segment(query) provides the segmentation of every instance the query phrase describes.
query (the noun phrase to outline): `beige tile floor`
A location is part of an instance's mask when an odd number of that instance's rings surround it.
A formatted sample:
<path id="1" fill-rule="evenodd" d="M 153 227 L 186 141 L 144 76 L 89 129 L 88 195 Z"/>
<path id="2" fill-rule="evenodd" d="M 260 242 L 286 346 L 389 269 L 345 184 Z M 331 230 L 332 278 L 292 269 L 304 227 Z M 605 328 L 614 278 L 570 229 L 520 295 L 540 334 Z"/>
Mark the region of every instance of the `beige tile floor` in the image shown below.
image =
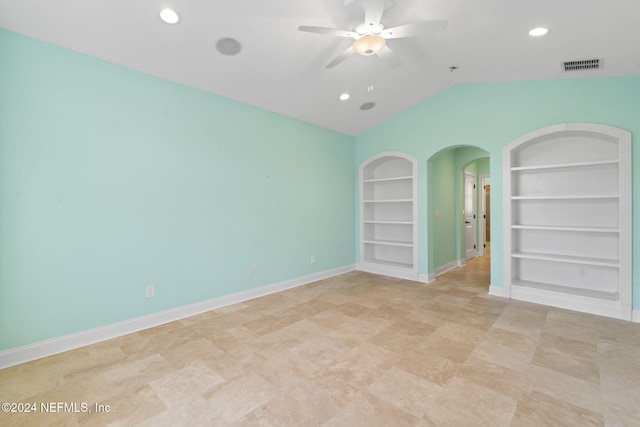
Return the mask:
<path id="1" fill-rule="evenodd" d="M 0 414 L 0 426 L 90 425 L 205 426 L 246 425 L 287 426 L 640 426 L 640 325 L 632 323 L 488 296 L 488 258 L 477 258 L 428 285 L 363 273 L 353 272 L 302 287 L 228 307 L 130 335 L 0 371 L 0 402 L 86 402 L 93 413 Z M 95 404 L 109 405 L 110 412 L 95 412 Z"/>

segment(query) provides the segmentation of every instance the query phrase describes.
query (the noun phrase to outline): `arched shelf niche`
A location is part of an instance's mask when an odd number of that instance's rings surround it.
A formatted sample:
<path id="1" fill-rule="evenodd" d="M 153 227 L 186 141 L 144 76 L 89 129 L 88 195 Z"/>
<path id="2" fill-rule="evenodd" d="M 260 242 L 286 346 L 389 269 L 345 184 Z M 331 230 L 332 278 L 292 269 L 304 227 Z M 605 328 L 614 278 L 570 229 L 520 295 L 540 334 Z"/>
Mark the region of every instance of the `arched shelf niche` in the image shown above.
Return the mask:
<path id="1" fill-rule="evenodd" d="M 631 254 L 631 135 L 628 131 L 604 125 L 584 123 L 568 123 L 546 127 L 520 137 L 503 149 L 504 263 L 505 297 L 622 319 L 631 320 L 632 263 Z"/>
<path id="2" fill-rule="evenodd" d="M 394 151 L 386 151 L 373 156 L 363 162 L 359 167 L 360 223 L 360 262 L 358 268 L 363 271 L 412 280 L 418 280 L 417 185 L 417 162 L 415 158 L 405 153 Z"/>

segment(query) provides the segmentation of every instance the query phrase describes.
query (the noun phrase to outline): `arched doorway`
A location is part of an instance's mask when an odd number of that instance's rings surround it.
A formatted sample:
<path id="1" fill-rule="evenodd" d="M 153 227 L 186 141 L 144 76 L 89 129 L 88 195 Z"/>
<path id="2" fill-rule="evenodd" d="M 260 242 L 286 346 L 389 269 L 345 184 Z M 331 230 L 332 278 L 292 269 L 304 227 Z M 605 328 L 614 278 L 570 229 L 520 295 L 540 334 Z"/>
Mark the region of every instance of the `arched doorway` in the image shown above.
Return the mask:
<path id="1" fill-rule="evenodd" d="M 486 256 L 484 249 L 485 239 L 480 233 L 486 229 L 482 200 L 484 193 L 480 187 L 480 176 L 486 181 L 490 175 L 489 152 L 474 146 L 455 146 L 440 151 L 429 158 L 427 164 L 428 173 L 427 192 L 427 219 L 428 275 L 429 281 L 433 280 L 439 275 L 456 267 L 462 266 L 469 257 Z M 466 197 L 465 172 L 473 181 L 470 194 Z M 476 215 L 474 227 L 470 231 L 467 222 Z M 468 251 L 469 245 L 465 238 L 466 233 L 468 238 L 474 237 L 475 242 L 469 243 L 472 250 Z"/>

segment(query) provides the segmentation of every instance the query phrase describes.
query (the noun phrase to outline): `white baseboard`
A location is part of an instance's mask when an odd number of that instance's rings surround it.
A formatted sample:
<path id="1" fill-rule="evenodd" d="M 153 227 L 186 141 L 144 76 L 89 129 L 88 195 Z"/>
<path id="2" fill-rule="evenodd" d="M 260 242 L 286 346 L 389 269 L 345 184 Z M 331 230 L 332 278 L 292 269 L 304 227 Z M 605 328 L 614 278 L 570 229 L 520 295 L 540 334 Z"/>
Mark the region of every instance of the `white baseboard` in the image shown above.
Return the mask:
<path id="1" fill-rule="evenodd" d="M 632 321 L 638 323 L 640 323 L 640 310 L 633 310 L 632 313 Z"/>
<path id="2" fill-rule="evenodd" d="M 433 280 L 430 280 L 430 275 L 424 274 L 419 274 L 418 277 L 418 281 L 424 283 L 429 283 Z"/>
<path id="3" fill-rule="evenodd" d="M 511 298 L 534 303 L 592 314 L 630 321 L 632 320 L 632 314 L 631 307 L 621 307 L 619 302 L 605 300 L 578 295 L 568 295 L 564 293 L 541 289 L 511 285 Z"/>
<path id="4" fill-rule="evenodd" d="M 355 270 L 354 264 L 291 279 L 257 288 L 212 299 L 116 323 L 31 344 L 7 350 L 0 352 L 0 369 L 5 368 L 85 346 L 185 318 L 226 306 L 282 291 Z"/>
<path id="5" fill-rule="evenodd" d="M 504 297 L 504 289 L 502 286 L 490 285 L 488 294 L 493 296 Z"/>
<path id="6" fill-rule="evenodd" d="M 385 264 L 379 264 L 363 262 L 357 265 L 357 269 L 365 272 L 393 277 L 403 279 L 415 281 L 419 281 L 419 275 L 411 269 L 384 265 Z"/>
<path id="7" fill-rule="evenodd" d="M 455 260 L 448 263 L 438 267 L 434 269 L 432 273 L 428 275 L 428 283 L 432 282 L 439 276 L 455 268 L 459 267 L 464 266 L 464 260 Z"/>

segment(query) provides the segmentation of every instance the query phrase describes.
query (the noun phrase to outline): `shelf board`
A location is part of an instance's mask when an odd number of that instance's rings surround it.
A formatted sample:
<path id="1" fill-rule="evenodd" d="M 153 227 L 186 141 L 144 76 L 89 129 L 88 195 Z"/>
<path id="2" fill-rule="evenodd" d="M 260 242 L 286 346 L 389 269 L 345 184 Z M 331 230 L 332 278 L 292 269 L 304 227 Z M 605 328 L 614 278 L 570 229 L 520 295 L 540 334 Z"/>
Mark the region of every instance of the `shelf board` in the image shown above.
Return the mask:
<path id="1" fill-rule="evenodd" d="M 379 178 L 365 179 L 361 182 L 367 183 L 386 182 L 398 181 L 407 180 L 411 180 L 414 178 L 411 176 L 397 176 L 399 177 Z"/>
<path id="2" fill-rule="evenodd" d="M 545 195 L 541 196 L 512 196 L 510 200 L 601 200 L 614 199 L 618 199 L 621 197 L 618 195 L 570 195 L 558 196 Z"/>
<path id="3" fill-rule="evenodd" d="M 616 165 L 620 162 L 616 159 L 614 160 L 588 161 L 586 162 L 564 163 L 559 164 L 545 165 L 521 166 L 511 167 L 511 171 L 540 171 L 556 169 L 569 168 L 589 167 L 593 167 L 609 165 Z"/>
<path id="4" fill-rule="evenodd" d="M 554 231 L 579 232 L 602 233 L 620 233 L 620 229 L 612 227 L 611 228 L 603 227 L 586 227 L 564 226 L 554 226 L 532 225 L 522 225 L 518 224 L 510 226 L 513 229 L 520 230 L 531 230 Z"/>
<path id="5" fill-rule="evenodd" d="M 515 258 L 546 261 L 563 263 L 567 263 L 614 268 L 620 268 L 620 260 L 615 260 L 603 258 L 598 258 L 575 256 L 553 254 L 526 252 L 513 252 L 511 256 Z"/>
<path id="6" fill-rule="evenodd" d="M 365 262 L 371 264 L 377 264 L 387 266 L 406 269 L 413 269 L 413 264 L 411 263 L 404 263 L 385 260 L 383 260 L 372 258 L 368 258 L 370 259 L 365 259 Z"/>
<path id="7" fill-rule="evenodd" d="M 383 240 L 364 240 L 363 243 L 368 244 L 377 245 L 390 246 L 403 247 L 407 247 L 412 248 L 414 243 L 410 242 L 395 241 Z"/>
<path id="8" fill-rule="evenodd" d="M 409 221 L 391 220 L 364 220 L 365 225 L 366 224 L 386 224 L 407 225 L 413 225 L 413 221 Z"/>
<path id="9" fill-rule="evenodd" d="M 559 293 L 575 295 L 606 300 L 615 301 L 619 299 L 619 292 L 611 292 L 594 290 L 553 284 L 522 280 L 518 279 L 514 279 L 512 282 L 512 286 L 516 286 L 526 288 L 531 288 Z"/>
<path id="10" fill-rule="evenodd" d="M 363 203 L 409 203 L 413 202 L 413 199 L 393 199 L 389 200 L 363 200 Z"/>

